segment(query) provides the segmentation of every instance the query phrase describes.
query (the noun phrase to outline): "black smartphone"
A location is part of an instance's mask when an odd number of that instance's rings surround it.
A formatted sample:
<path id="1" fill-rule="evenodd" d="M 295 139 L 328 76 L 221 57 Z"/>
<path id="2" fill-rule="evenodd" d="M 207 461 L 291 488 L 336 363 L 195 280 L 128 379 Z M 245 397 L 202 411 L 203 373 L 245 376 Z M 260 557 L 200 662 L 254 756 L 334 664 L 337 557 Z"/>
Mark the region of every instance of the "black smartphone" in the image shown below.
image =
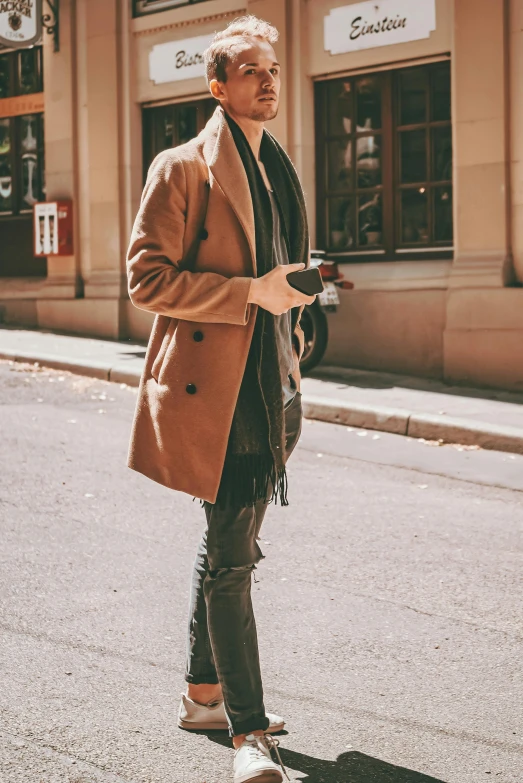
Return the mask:
<path id="1" fill-rule="evenodd" d="M 313 296 L 323 292 L 324 288 L 320 272 L 318 267 L 291 272 L 287 275 L 287 282 L 291 287 L 308 296 Z"/>

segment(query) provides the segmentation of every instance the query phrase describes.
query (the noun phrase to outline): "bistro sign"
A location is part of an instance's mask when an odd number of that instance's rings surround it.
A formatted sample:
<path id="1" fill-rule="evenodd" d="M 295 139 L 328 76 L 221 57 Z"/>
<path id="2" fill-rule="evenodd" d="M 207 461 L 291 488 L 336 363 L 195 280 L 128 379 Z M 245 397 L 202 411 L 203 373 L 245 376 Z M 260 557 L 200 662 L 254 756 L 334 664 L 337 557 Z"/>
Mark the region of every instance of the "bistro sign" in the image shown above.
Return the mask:
<path id="1" fill-rule="evenodd" d="M 436 29 L 436 17 L 435 0 L 370 0 L 358 3 L 332 9 L 324 19 L 324 38 L 325 50 L 334 55 L 359 50 L 411 41 L 429 37 L 431 32 Z"/>
<path id="2" fill-rule="evenodd" d="M 42 0 L 0 0 L 0 45 L 11 48 L 20 48 L 32 46 L 41 38 L 42 30 Z"/>
<path id="3" fill-rule="evenodd" d="M 205 71 L 203 54 L 213 38 L 212 34 L 156 45 L 151 49 L 149 56 L 149 71 L 150 79 L 156 84 L 171 82 L 205 76 Z"/>

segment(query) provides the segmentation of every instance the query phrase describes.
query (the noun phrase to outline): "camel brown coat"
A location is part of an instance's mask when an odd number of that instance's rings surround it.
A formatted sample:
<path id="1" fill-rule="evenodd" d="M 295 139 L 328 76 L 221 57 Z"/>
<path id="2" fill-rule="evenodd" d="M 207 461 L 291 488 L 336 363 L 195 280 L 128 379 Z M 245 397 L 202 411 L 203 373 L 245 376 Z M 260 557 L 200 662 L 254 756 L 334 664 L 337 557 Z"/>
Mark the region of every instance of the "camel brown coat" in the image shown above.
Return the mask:
<path id="1" fill-rule="evenodd" d="M 253 333 L 257 307 L 248 303 L 252 278 L 256 276 L 254 215 L 247 177 L 222 109 L 218 107 L 203 131 L 191 142 L 159 154 L 151 166 L 131 238 L 127 262 L 130 299 L 136 307 L 156 313 L 139 389 L 129 453 L 129 466 L 163 485 L 214 503 L 218 492 L 231 425 Z M 303 333 L 297 324 L 294 377 L 299 385 L 299 358 L 303 349 Z"/>

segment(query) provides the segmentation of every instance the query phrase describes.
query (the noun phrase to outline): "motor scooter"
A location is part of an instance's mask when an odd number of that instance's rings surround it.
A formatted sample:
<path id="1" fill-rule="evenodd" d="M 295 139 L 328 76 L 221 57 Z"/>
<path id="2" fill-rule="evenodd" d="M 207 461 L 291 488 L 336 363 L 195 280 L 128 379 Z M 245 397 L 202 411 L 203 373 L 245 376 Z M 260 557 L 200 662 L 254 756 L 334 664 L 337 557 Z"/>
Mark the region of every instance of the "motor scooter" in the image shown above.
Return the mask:
<path id="1" fill-rule="evenodd" d="M 346 280 L 339 270 L 337 262 L 326 258 L 325 250 L 312 250 L 310 266 L 319 268 L 325 290 L 317 296 L 314 304 L 305 306 L 299 323 L 305 334 L 305 347 L 300 363 L 301 374 L 306 374 L 319 364 L 325 353 L 328 341 L 328 330 L 327 313 L 335 312 L 340 302 L 338 288 L 345 289 L 354 289 L 354 284 L 350 281 Z"/>

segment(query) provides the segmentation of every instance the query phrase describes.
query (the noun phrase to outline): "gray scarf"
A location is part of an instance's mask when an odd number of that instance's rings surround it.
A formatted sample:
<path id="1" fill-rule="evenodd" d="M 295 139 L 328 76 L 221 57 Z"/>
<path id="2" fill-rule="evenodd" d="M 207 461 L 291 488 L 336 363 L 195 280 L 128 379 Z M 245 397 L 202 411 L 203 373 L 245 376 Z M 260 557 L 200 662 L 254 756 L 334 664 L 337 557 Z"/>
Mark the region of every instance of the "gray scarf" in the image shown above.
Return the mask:
<path id="1" fill-rule="evenodd" d="M 279 502 L 287 506 L 287 478 L 285 466 L 285 426 L 281 380 L 277 348 L 275 316 L 259 307 L 250 349 L 233 419 L 217 501 L 220 506 L 229 503 L 237 507 L 252 506 L 261 500 Z M 290 262 L 308 264 L 309 246 L 307 219 L 303 192 L 294 167 L 284 150 L 272 135 L 264 130 L 259 157 L 264 165 L 276 197 L 282 218 L 281 222 Z M 270 199 L 257 162 L 246 138 L 239 126 L 229 117 L 225 115 L 247 175 L 253 205 L 255 224 L 257 277 L 262 277 L 274 267 L 273 248 L 273 223 Z M 297 322 L 298 307 L 292 311 L 292 332 Z"/>

